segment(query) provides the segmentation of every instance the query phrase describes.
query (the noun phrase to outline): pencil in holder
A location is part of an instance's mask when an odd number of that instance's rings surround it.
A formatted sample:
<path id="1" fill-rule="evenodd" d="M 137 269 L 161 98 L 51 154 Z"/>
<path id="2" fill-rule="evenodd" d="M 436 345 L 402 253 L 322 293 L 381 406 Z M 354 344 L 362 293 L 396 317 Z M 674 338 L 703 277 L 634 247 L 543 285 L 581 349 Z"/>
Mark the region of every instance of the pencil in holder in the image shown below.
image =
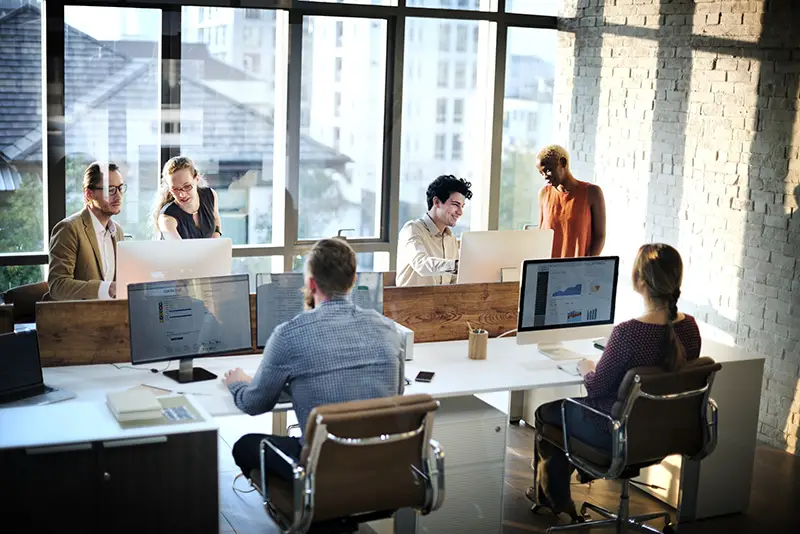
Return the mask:
<path id="1" fill-rule="evenodd" d="M 487 356 L 488 331 L 481 329 L 470 329 L 468 347 L 468 357 L 472 360 L 485 360 Z"/>

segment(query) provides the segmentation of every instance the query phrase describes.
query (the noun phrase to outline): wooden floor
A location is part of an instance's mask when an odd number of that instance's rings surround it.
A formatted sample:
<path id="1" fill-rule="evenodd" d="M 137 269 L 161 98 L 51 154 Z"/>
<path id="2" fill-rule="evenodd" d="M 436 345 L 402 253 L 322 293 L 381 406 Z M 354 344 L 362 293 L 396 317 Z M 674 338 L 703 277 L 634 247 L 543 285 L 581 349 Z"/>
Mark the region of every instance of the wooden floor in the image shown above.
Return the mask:
<path id="1" fill-rule="evenodd" d="M 800 534 L 800 458 L 760 444 L 757 450 L 750 506 L 745 514 L 701 521 L 680 526 L 679 534 Z M 231 447 L 238 437 L 254 428 L 253 418 L 227 418 L 220 430 L 219 454 L 220 464 L 220 533 L 275 533 L 277 529 L 266 516 L 257 493 L 242 494 L 233 490 L 232 485 L 238 470 L 231 457 Z M 530 512 L 530 504 L 524 493 L 532 478 L 531 461 L 532 429 L 523 425 L 509 428 L 504 502 L 505 503 L 503 534 L 544 533 L 549 526 L 567 523 L 566 515 L 558 520 L 546 512 L 536 516 Z M 573 497 L 577 504 L 586 501 L 610 509 L 618 507 L 619 484 L 606 481 L 597 481 L 589 485 L 573 485 Z M 664 504 L 633 488 L 630 503 L 631 515 L 665 510 L 670 511 Z M 249 490 L 247 481 L 240 478 L 235 486 L 245 491 Z M 664 525 L 655 521 L 652 526 L 660 528 Z M 580 532 L 602 532 L 599 530 L 584 530 Z M 271 428 L 262 424 L 257 427 Z"/>

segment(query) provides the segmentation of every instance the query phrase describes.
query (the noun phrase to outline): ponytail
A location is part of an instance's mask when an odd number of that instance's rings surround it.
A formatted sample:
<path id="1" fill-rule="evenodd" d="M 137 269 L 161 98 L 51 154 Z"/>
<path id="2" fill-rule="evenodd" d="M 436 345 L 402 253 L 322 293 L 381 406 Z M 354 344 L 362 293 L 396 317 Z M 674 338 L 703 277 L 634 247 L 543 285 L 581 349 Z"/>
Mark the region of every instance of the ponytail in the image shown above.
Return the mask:
<path id="1" fill-rule="evenodd" d="M 683 345 L 678 338 L 675 331 L 673 322 L 677 319 L 678 311 L 677 302 L 680 297 L 680 289 L 676 289 L 667 299 L 668 311 L 668 321 L 666 326 L 664 346 L 664 366 L 665 370 L 672 372 L 679 370 L 686 362 L 686 353 Z"/>

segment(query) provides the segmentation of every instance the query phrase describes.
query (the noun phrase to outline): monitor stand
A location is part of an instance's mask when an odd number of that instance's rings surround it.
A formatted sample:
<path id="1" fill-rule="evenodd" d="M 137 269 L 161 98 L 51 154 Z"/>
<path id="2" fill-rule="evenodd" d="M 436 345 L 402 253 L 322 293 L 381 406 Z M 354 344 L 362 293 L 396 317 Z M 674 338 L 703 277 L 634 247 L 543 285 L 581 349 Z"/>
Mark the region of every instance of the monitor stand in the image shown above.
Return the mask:
<path id="1" fill-rule="evenodd" d="M 193 359 L 180 359 L 179 370 L 170 370 L 162 372 L 164 375 L 180 383 L 186 383 L 210 380 L 217 378 L 218 376 L 202 368 L 193 368 Z"/>
<path id="2" fill-rule="evenodd" d="M 562 343 L 548 343 L 550 344 L 541 343 L 537 345 L 538 351 L 553 360 L 559 361 L 570 360 L 578 360 L 586 357 L 581 354 L 566 348 Z"/>

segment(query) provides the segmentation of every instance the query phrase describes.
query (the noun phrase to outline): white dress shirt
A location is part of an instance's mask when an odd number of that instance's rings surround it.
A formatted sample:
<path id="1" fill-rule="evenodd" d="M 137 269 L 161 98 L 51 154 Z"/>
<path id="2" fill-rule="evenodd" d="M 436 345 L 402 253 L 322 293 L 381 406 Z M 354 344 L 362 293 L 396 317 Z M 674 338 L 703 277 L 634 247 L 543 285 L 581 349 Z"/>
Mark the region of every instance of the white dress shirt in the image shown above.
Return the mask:
<path id="1" fill-rule="evenodd" d="M 455 282 L 456 261 L 458 257 L 458 241 L 448 226 L 441 233 L 429 215 L 425 213 L 423 217 L 405 224 L 399 234 L 398 244 L 396 286 L 423 286 L 445 284 L 450 284 Z"/>
<path id="2" fill-rule="evenodd" d="M 101 282 L 98 293 L 98 298 L 102 300 L 112 300 L 109 292 L 110 286 L 114 279 L 115 273 L 115 263 L 116 261 L 113 238 L 116 233 L 116 225 L 111 219 L 105 227 L 104 227 L 91 210 L 89 210 L 92 220 L 100 253 L 103 272 L 103 282 Z"/>

